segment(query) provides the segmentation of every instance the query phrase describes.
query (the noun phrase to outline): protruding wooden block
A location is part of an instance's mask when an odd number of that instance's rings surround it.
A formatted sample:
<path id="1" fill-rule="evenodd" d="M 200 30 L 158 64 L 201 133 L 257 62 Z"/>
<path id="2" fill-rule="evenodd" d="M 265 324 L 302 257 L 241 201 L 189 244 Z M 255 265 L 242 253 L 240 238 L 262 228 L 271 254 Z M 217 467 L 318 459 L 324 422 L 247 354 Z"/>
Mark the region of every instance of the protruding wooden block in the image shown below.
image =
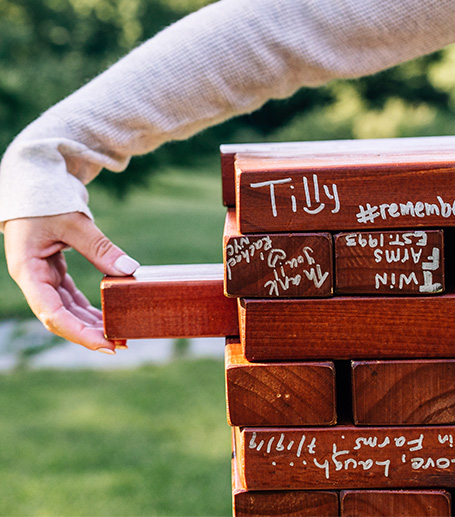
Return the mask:
<path id="1" fill-rule="evenodd" d="M 336 292 L 340 294 L 428 294 L 442 293 L 445 285 L 444 274 L 444 255 L 443 230 L 411 230 L 409 231 L 367 232 L 341 233 L 334 236 L 336 277 Z"/>
<path id="2" fill-rule="evenodd" d="M 324 299 L 279 299 L 267 300 L 241 299 L 239 303 L 240 330 L 246 358 L 250 361 L 267 361 L 325 359 L 366 359 L 455 357 L 455 294 L 445 294 L 433 297 L 348 297 L 342 296 Z"/>
<path id="3" fill-rule="evenodd" d="M 299 142 L 260 143 L 246 144 L 229 144 L 220 146 L 223 193 L 223 202 L 225 206 L 235 206 L 235 160 L 237 154 L 246 154 L 264 157 L 292 156 L 297 157 L 303 163 L 325 160 L 331 163 L 335 161 L 349 159 L 353 165 L 362 159 L 365 163 L 382 156 L 384 167 L 392 168 L 398 163 L 417 163 L 434 162 L 451 166 L 455 161 L 455 137 L 430 137 L 379 139 L 342 140 Z"/>
<path id="4" fill-rule="evenodd" d="M 354 424 L 364 425 L 455 424 L 455 360 L 451 359 L 440 360 L 352 361 L 352 381 Z"/>
<path id="5" fill-rule="evenodd" d="M 232 297 L 246 296 L 263 298 L 274 297 L 325 297 L 333 294 L 332 236 L 328 233 L 308 234 L 272 234 L 242 235 L 236 229 L 235 211 L 229 210 L 226 219 L 223 251 L 225 271 L 225 295 Z"/>
<path id="6" fill-rule="evenodd" d="M 209 264 L 205 265 L 148 266 L 140 267 L 133 277 L 105 277 L 101 284 L 101 294 L 105 332 L 108 339 L 160 338 L 185 337 L 209 337 L 238 335 L 238 322 L 236 301 L 223 296 L 223 264 Z"/>
<path id="7" fill-rule="evenodd" d="M 393 516 L 414 517 L 450 517 L 451 513 L 451 497 L 450 493 L 444 490 L 357 490 L 355 491 L 342 491 L 340 495 L 340 512 L 341 517 L 389 517 Z"/>
<path id="8" fill-rule="evenodd" d="M 299 362 L 266 363 L 266 364 L 250 363 L 246 360 L 239 339 L 227 339 L 225 352 L 226 374 L 226 395 L 228 424 L 235 426 L 282 426 L 305 425 L 332 425 L 336 423 L 335 379 L 335 368 L 332 362 L 305 363 Z"/>
<path id="9" fill-rule="evenodd" d="M 453 446 L 455 426 L 391 427 L 372 427 L 336 426 L 329 428 L 235 428 L 236 458 L 241 483 L 248 490 L 288 490 L 384 488 L 455 487 L 455 450 Z"/>
<path id="10" fill-rule="evenodd" d="M 360 230 L 417 227 L 439 227 L 455 225 L 454 203 L 455 197 L 455 162 L 449 164 L 435 155 L 427 161 L 398 160 L 391 164 L 390 157 L 378 155 L 353 157 L 349 155 L 332 160 L 325 157 L 302 161 L 301 157 L 283 157 L 265 158 L 238 154 L 236 160 L 236 202 L 239 232 L 246 233 L 291 232 Z"/>

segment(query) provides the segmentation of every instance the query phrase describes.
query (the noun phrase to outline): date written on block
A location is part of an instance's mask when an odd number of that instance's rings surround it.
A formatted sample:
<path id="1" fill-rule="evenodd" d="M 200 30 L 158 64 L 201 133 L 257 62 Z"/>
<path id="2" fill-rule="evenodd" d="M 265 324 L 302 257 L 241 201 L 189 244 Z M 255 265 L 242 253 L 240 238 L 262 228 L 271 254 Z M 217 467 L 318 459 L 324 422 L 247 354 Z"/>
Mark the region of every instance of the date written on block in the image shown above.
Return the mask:
<path id="1" fill-rule="evenodd" d="M 362 232 L 352 233 L 341 233 L 334 236 L 335 261 L 336 273 L 336 292 L 340 294 L 434 294 L 444 292 L 444 257 L 443 234 L 442 230 L 425 231 Z"/>
<path id="2" fill-rule="evenodd" d="M 226 374 L 226 395 L 228 424 L 236 426 L 268 426 L 279 425 L 283 426 L 304 425 L 334 425 L 336 420 L 335 385 L 335 367 L 333 362 L 307 362 L 249 363 L 245 358 L 238 338 L 228 338 L 225 352 Z"/>
<path id="3" fill-rule="evenodd" d="M 455 426 L 415 427 L 371 427 L 337 426 L 330 428 L 235 428 L 235 452 L 242 484 L 249 490 L 286 489 L 382 488 L 455 487 L 455 449 L 453 445 Z"/>
<path id="4" fill-rule="evenodd" d="M 455 424 L 455 359 L 432 360 L 419 360 L 371 361 L 351 361 L 354 423 L 358 425 L 404 425 Z"/>
<path id="5" fill-rule="evenodd" d="M 225 270 L 224 278 L 225 294 L 230 297 L 244 296 L 265 298 L 270 297 L 325 297 L 333 294 L 332 255 L 332 236 L 327 233 L 291 234 L 270 234 L 242 235 L 236 231 L 235 211 L 229 210 L 226 219 L 224 234 L 224 260 Z"/>
<path id="6" fill-rule="evenodd" d="M 449 492 L 444 490 L 349 490 L 340 492 L 340 513 L 341 517 L 359 517 L 384 516 L 419 517 L 449 517 L 451 514 L 451 496 Z"/>
<path id="7" fill-rule="evenodd" d="M 326 231 L 334 231 L 413 227 L 438 227 L 455 225 L 455 182 L 454 167 L 435 163 L 406 163 L 386 164 L 374 159 L 369 163 L 350 162 L 350 157 L 334 160 L 319 160 L 306 162 L 296 157 L 260 158 L 256 156 L 238 155 L 236 162 L 236 203 L 239 230 L 243 233 Z"/>

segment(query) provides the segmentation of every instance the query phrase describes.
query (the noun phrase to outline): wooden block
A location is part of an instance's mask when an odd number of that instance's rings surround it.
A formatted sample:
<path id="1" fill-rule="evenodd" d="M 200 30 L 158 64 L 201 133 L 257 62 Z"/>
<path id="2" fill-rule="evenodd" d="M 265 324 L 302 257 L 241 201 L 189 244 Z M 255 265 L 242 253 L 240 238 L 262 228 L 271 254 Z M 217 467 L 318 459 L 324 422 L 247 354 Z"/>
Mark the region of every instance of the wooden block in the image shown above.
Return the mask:
<path id="1" fill-rule="evenodd" d="M 360 425 L 455 424 L 455 360 L 443 359 L 445 360 L 383 361 L 352 361 L 352 380 L 354 423 Z"/>
<path id="2" fill-rule="evenodd" d="M 245 296 L 266 298 L 271 297 L 325 297 L 333 294 L 332 236 L 328 233 L 308 234 L 271 234 L 241 235 L 236 229 L 235 211 L 229 210 L 226 219 L 223 242 L 223 253 L 225 269 L 225 295 L 233 297 Z"/>
<path id="3" fill-rule="evenodd" d="M 316 516 L 321 517 L 336 517 L 339 515 L 338 510 L 338 496 L 336 492 L 324 491 L 301 491 L 297 490 L 269 491 L 246 491 L 242 490 L 233 492 L 233 517 L 273 517 L 277 516 L 290 517 L 294 516 L 303 517 L 312 517 Z"/>
<path id="4" fill-rule="evenodd" d="M 140 267 L 133 277 L 105 277 L 101 284 L 101 295 L 105 333 L 108 339 L 194 337 L 209 337 L 238 335 L 238 320 L 235 300 L 226 298 L 223 293 L 223 264 L 209 264 L 205 265 L 148 266 Z"/>
<path id="5" fill-rule="evenodd" d="M 336 292 L 340 294 L 432 294 L 441 293 L 445 288 L 443 230 L 411 231 L 371 232 L 343 233 L 334 236 L 336 281 Z"/>
<path id="6" fill-rule="evenodd" d="M 277 516 L 290 517 L 296 516 L 301 517 L 336 517 L 339 515 L 338 510 L 338 496 L 336 492 L 324 491 L 306 491 L 285 490 L 281 491 L 247 491 L 233 492 L 233 517 L 273 517 Z"/>
<path id="7" fill-rule="evenodd" d="M 455 357 L 455 294 L 445 294 L 432 297 L 350 297 L 342 296 L 324 299 L 277 299 L 269 300 L 239 299 L 240 335 L 246 358 L 250 361 L 328 359 L 363 359 Z"/>
<path id="8" fill-rule="evenodd" d="M 339 154 L 346 150 L 354 144 L 356 145 L 360 142 L 366 142 L 366 140 L 341 140 L 337 141 L 305 142 L 252 143 L 254 144 L 226 144 L 220 146 L 223 204 L 228 207 L 234 207 L 236 203 L 236 199 L 235 188 L 236 184 L 235 177 L 235 162 L 237 154 L 257 155 L 262 157 L 293 156 L 297 155 L 304 160 L 306 156 L 312 157 L 319 154 L 334 153 Z"/>
<path id="9" fill-rule="evenodd" d="M 335 379 L 335 368 L 332 362 L 305 363 L 299 362 L 265 363 L 250 363 L 245 359 L 239 339 L 233 338 L 227 340 L 225 352 L 227 415 L 229 424 L 235 426 L 266 426 L 281 425 L 285 426 L 302 425 L 332 425 L 336 423 Z"/>
<path id="10" fill-rule="evenodd" d="M 451 513 L 451 498 L 450 493 L 444 490 L 357 490 L 355 491 L 342 491 L 340 495 L 340 503 L 341 517 L 369 517 L 373 516 L 378 517 L 402 516 L 409 517 L 450 517 Z"/>
<path id="11" fill-rule="evenodd" d="M 339 515 L 338 493 L 327 491 L 292 491 L 288 490 L 278 491 L 248 491 L 242 486 L 235 459 L 235 443 L 233 443 L 232 476 L 233 517 L 251 517 L 255 516 L 259 517 L 278 516 L 289 517 L 293 516 L 306 517 L 312 517 L 316 516 L 323 517 L 334 517 Z"/>
<path id="12" fill-rule="evenodd" d="M 242 485 L 248 490 L 291 490 L 375 488 L 455 487 L 455 448 L 453 448 L 455 426 L 391 427 L 374 427 L 336 426 L 328 428 L 261 428 L 257 427 L 235 428 L 236 460 Z"/>
<path id="13" fill-rule="evenodd" d="M 434 160 L 421 162 L 409 159 L 391 161 L 389 156 L 348 156 L 335 159 L 319 158 L 304 161 L 298 157 L 260 158 L 256 156 L 237 154 L 235 165 L 236 169 L 236 199 L 238 226 L 240 233 L 252 233 L 362 230 L 416 227 L 455 226 L 455 161 L 444 162 L 443 157 L 433 156 Z"/>
<path id="14" fill-rule="evenodd" d="M 245 153 L 252 154 L 257 153 L 261 155 L 269 155 L 273 156 L 291 153 L 301 152 L 303 153 L 305 149 L 309 150 L 309 146 L 314 142 L 292 142 L 290 143 L 266 143 L 244 144 L 226 144 L 220 146 L 221 169 L 222 175 L 222 189 L 223 205 L 229 207 L 234 207 L 236 202 L 235 187 L 235 161 L 237 153 Z M 322 142 L 318 142 L 320 145 Z"/>
<path id="15" fill-rule="evenodd" d="M 348 159 L 355 163 L 361 157 L 367 161 L 380 156 L 392 166 L 398 162 L 408 163 L 416 162 L 421 163 L 429 161 L 451 164 L 455 161 L 455 137 L 431 137 L 379 139 L 343 140 L 322 141 L 237 144 L 222 145 L 220 148 L 223 192 L 223 202 L 225 206 L 235 206 L 235 160 L 237 154 L 247 154 L 261 157 L 296 156 L 304 163 L 319 160 L 326 160 L 332 162 L 339 159 L 344 160 Z"/>

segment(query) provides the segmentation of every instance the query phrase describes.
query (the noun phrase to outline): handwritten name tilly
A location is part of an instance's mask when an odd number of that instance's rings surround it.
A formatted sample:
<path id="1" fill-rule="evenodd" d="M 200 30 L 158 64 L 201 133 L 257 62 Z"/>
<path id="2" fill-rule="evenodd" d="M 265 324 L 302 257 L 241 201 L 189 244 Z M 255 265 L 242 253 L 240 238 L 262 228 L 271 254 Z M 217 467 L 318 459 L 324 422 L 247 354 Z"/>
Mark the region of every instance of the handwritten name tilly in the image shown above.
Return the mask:
<path id="1" fill-rule="evenodd" d="M 301 176 L 301 182 L 297 182 L 294 177 L 287 177 L 249 183 L 250 189 L 267 189 L 269 196 L 269 204 L 271 212 L 273 218 L 277 218 L 282 210 L 289 214 L 289 209 L 294 215 L 302 211 L 310 217 L 315 216 L 326 210 L 330 210 L 331 214 L 338 214 L 343 208 L 343 202 L 339 187 L 336 183 L 332 182 L 323 183 L 315 173 L 310 176 Z M 376 204 L 369 202 L 358 204 L 358 211 L 355 215 L 358 224 L 376 223 L 376 219 L 384 221 L 389 221 L 396 218 L 409 217 L 419 220 L 428 217 L 444 219 L 455 217 L 455 201 L 449 203 L 440 195 L 436 195 L 434 199 L 413 201 L 396 199 L 389 202 Z M 277 203 L 278 196 L 283 201 Z"/>

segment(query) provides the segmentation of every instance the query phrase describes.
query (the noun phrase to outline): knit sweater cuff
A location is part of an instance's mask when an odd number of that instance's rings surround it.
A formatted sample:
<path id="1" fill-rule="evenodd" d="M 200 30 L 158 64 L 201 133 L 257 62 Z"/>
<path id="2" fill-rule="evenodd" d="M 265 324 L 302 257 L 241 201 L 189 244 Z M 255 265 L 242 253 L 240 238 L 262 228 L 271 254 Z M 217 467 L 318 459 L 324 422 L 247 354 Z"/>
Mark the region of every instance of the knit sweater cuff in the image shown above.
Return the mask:
<path id="1" fill-rule="evenodd" d="M 3 231 L 4 222 L 11 219 L 76 212 L 81 212 L 94 219 L 88 207 L 88 193 L 82 182 L 72 174 L 68 172 L 65 161 L 57 146 L 51 141 L 43 141 L 18 143 L 10 147 L 3 160 L 4 166 L 15 172 L 6 178 L 0 175 L 0 231 Z M 19 162 L 22 167 L 16 167 Z M 2 184 L 7 181 L 7 185 Z"/>

